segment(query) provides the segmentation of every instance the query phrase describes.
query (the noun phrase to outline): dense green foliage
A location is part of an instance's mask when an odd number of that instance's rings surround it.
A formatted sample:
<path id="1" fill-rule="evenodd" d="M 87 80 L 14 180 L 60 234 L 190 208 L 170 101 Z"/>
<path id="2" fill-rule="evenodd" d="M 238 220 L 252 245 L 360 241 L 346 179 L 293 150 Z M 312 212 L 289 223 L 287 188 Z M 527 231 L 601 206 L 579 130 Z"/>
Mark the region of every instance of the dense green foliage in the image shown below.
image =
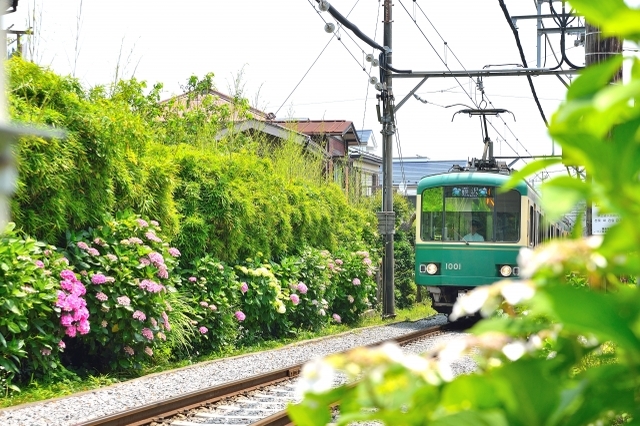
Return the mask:
<path id="1" fill-rule="evenodd" d="M 63 379 L 74 371 L 123 372 L 140 371 L 142 366 L 204 352 L 219 353 L 228 347 L 290 336 L 309 330 L 318 330 L 332 323 L 357 323 L 365 311 L 377 308 L 375 275 L 379 262 L 375 209 L 349 201 L 341 187 L 323 176 L 323 157 L 306 151 L 295 141 L 276 141 L 233 131 L 233 120 L 251 117 L 247 100 L 237 96 L 227 105 L 211 94 L 213 74 L 188 80 L 185 95 L 160 103 L 161 84 L 147 90 L 146 84 L 135 79 L 85 91 L 76 79 L 61 76 L 15 57 L 8 61 L 10 111 L 14 120 L 66 129 L 66 139 L 21 138 L 18 151 L 19 183 L 12 207 L 16 230 L 6 233 L 0 243 L 0 276 L 6 285 L 0 286 L 0 382 L 5 391 L 42 378 Z"/>
<path id="2" fill-rule="evenodd" d="M 547 425 L 640 424 L 640 289 L 626 278 L 640 276 L 640 59 L 629 58 L 631 80 L 623 84 L 609 84 L 624 62 L 620 57 L 587 69 L 570 85 L 565 101 L 554 115 L 548 131 L 562 147 L 565 162 L 583 167 L 590 178 L 586 181 L 568 176 L 555 178 L 545 183 L 541 194 L 548 213 L 557 216 L 570 212 L 579 201 L 597 202 L 602 212 L 618 214 L 620 221 L 602 236 L 582 238 L 582 228 L 578 223 L 573 239 L 551 242 L 532 250 L 522 249 L 519 260 L 521 279 L 479 287 L 457 301 L 452 316 L 458 317 L 479 312 L 488 317 L 471 329 L 472 336 L 435 349 L 424 356 L 406 355 L 397 347 L 386 346 L 369 351 L 361 350 L 309 364 L 303 371 L 302 389 L 308 392 L 303 403 L 289 407 L 295 424 L 325 424 L 331 421 L 330 403 L 341 401 L 338 425 L 359 421 L 379 420 L 385 424 L 422 425 Z M 622 0 L 570 0 L 579 13 L 611 34 L 638 42 L 640 38 L 640 10 L 628 8 Z M 475 373 L 454 376 L 449 364 L 464 355 L 476 357 L 478 368 Z M 331 376 L 336 370 L 345 371 L 357 384 L 352 383 L 330 390 Z M 511 184 L 553 162 L 546 159 L 529 166 L 513 177 Z"/>
<path id="3" fill-rule="evenodd" d="M 153 137 L 151 129 L 140 116 L 132 113 L 128 105 L 119 98 L 107 98 L 98 89 L 86 94 L 76 79 L 60 76 L 17 58 L 8 61 L 10 114 L 14 120 L 63 128 L 67 133 L 65 140 L 30 137 L 21 139 L 18 154 L 19 182 L 13 205 L 13 217 L 20 228 L 35 237 L 54 243 L 59 242 L 67 229 L 81 229 L 100 224 L 105 215 L 129 209 L 162 221 L 168 231 L 175 231 L 177 220 L 171 197 L 173 179 L 170 158 L 160 146 L 150 147 Z"/>

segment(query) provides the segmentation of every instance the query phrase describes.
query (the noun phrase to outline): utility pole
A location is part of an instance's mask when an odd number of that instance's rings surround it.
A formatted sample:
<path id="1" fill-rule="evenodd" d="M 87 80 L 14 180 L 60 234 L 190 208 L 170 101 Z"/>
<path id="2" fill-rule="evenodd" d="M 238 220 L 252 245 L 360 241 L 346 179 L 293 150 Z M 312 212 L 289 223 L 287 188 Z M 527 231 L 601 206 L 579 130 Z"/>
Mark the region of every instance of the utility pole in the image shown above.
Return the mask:
<path id="1" fill-rule="evenodd" d="M 613 56 L 622 54 L 622 41 L 616 37 L 604 38 L 599 28 L 586 22 L 585 39 L 585 67 L 605 61 Z M 587 204 L 585 217 L 586 223 L 585 229 L 587 236 L 593 235 L 593 204 L 590 200 Z M 611 82 L 613 84 L 622 80 L 622 67 L 614 76 Z M 586 179 L 588 182 L 592 179 L 586 172 Z"/>
<path id="2" fill-rule="evenodd" d="M 394 281 L 394 246 L 395 214 L 393 210 L 393 177 L 392 173 L 393 157 L 393 136 L 395 132 L 393 103 L 392 72 L 389 68 L 385 66 L 383 83 L 387 85 L 380 94 L 383 105 L 382 123 L 383 149 L 383 202 L 382 211 L 379 217 L 384 223 L 383 287 L 383 318 L 395 318 Z M 383 53 L 386 57 L 385 64 L 392 65 L 392 0 L 384 0 L 384 44 L 385 52 Z"/>

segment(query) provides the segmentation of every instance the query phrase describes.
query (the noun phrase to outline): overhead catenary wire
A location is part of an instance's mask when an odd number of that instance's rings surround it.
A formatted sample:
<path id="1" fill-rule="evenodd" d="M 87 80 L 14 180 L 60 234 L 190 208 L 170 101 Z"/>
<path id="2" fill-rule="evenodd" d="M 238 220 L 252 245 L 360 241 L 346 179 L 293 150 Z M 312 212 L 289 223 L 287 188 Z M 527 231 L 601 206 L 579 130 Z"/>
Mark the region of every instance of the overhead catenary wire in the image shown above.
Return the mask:
<path id="1" fill-rule="evenodd" d="M 415 19 L 411 19 L 439 59 L 445 66 L 451 73 L 451 69 L 438 52 Z M 477 103 L 464 87 L 457 77 L 454 77 L 459 86 L 473 103 L 476 108 L 479 108 Z M 437 29 L 429 19 L 424 11 L 419 4 L 416 3 L 419 9 L 441 39 L 444 42 L 446 42 Z M 462 67 L 466 72 L 467 70 L 448 44 L 448 50 Z M 519 145 L 529 154 L 530 154 L 526 147 L 523 145 L 510 128 L 509 128 Z M 398 1 L 408 15 L 411 16 L 408 10 L 405 6 L 402 0 Z M 489 123 L 497 134 L 501 134 L 496 128 L 490 120 Z M 518 150 L 514 149 L 511 145 L 507 143 L 514 153 L 519 155 Z M 477 81 L 469 75 L 469 79 L 477 85 Z M 487 102 L 493 106 L 493 105 L 487 95 Z M 500 117 L 503 123 L 508 127 L 508 124 Z M 506 143 L 506 138 L 504 138 Z"/>
<path id="2" fill-rule="evenodd" d="M 505 4 L 503 0 L 498 0 L 501 8 L 506 19 L 513 33 L 520 56 L 521 59 L 525 68 L 529 68 L 528 67 L 520 39 L 518 31 L 510 17 L 509 13 Z M 548 121 L 545 115 L 537 95 L 533 81 L 531 76 L 527 74 L 527 79 L 529 83 L 530 88 L 539 112 L 544 122 L 546 127 L 548 127 Z"/>
<path id="3" fill-rule="evenodd" d="M 329 45 L 337 36 L 334 32 L 332 36 L 320 53 L 316 58 L 308 69 L 287 97 L 276 111 L 276 115 L 282 108 L 297 89 L 304 80 L 311 70 L 315 65 Z M 323 22 L 328 23 L 322 16 L 320 12 L 315 7 L 311 0 L 307 0 L 311 6 Z M 349 13 L 350 14 L 358 3 L 360 1 L 357 0 Z M 345 48 L 347 47 L 342 43 Z"/>
<path id="4" fill-rule="evenodd" d="M 367 103 L 369 92 L 370 85 L 368 81 L 366 84 L 366 89 L 364 105 L 364 109 L 362 122 L 362 126 L 361 130 L 364 130 L 367 110 Z M 380 0 L 378 0 L 379 5 L 378 6 L 378 12 L 376 18 L 376 24 L 374 32 L 374 39 L 377 35 L 378 27 L 381 5 Z M 368 71 L 369 76 L 371 75 L 371 71 L 373 67 L 373 66 L 372 62 L 369 67 L 369 73 Z"/>

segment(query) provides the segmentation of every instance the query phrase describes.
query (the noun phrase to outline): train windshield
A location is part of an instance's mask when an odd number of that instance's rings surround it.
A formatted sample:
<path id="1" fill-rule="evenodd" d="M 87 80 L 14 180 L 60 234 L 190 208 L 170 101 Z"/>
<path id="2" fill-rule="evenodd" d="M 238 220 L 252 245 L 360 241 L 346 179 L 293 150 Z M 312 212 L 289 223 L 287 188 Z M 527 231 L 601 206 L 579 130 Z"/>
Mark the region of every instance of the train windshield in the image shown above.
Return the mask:
<path id="1" fill-rule="evenodd" d="M 465 185 L 429 188 L 422 193 L 421 238 L 425 241 L 460 241 L 509 242 L 514 243 L 520 241 L 520 194 L 515 190 L 511 190 L 505 193 L 498 193 L 497 188 L 492 186 Z"/>

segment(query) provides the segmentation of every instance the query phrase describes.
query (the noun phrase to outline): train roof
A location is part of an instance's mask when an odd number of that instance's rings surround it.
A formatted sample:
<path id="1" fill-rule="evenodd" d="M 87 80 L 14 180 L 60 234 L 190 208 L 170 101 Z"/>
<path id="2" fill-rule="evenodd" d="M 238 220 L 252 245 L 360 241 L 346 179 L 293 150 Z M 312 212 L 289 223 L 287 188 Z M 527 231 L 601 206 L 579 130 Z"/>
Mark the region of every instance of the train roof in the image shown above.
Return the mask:
<path id="1" fill-rule="evenodd" d="M 478 185 L 501 186 L 512 177 L 508 174 L 491 171 L 481 171 L 453 171 L 424 177 L 419 182 L 417 188 L 417 193 L 421 193 L 426 188 L 441 186 L 460 185 Z M 523 195 L 528 195 L 535 192 L 526 181 L 522 180 L 513 188 Z"/>

